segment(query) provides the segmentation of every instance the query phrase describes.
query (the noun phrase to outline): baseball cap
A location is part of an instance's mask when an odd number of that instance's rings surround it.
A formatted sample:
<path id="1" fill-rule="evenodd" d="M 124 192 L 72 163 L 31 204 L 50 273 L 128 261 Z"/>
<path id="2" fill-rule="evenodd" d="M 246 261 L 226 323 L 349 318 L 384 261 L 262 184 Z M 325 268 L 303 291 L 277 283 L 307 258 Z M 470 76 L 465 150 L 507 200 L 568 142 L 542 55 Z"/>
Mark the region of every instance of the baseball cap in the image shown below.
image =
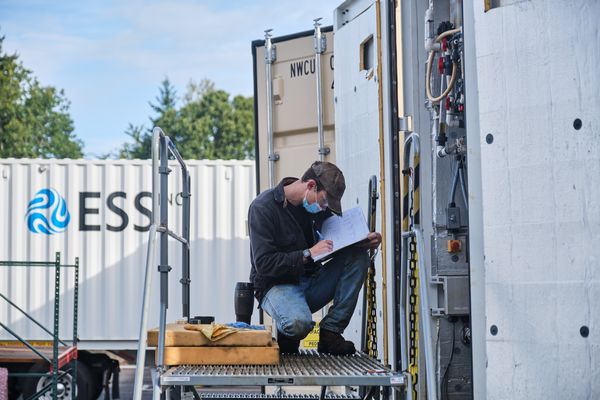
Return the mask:
<path id="1" fill-rule="evenodd" d="M 340 169 L 335 164 L 324 161 L 315 161 L 311 166 L 311 168 L 324 188 L 327 193 L 328 207 L 337 214 L 342 214 L 341 199 L 346 188 L 344 175 Z"/>

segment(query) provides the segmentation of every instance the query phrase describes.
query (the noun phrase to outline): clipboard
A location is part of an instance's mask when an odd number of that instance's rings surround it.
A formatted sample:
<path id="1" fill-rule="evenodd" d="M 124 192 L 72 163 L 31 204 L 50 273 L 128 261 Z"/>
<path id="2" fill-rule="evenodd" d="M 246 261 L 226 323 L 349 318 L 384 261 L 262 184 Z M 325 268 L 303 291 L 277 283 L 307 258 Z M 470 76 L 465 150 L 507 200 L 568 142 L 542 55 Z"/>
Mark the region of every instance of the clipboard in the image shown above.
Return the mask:
<path id="1" fill-rule="evenodd" d="M 323 261 L 332 257 L 338 251 L 344 248 L 367 240 L 369 232 L 365 217 L 361 208 L 357 206 L 349 209 L 343 212 L 342 216 L 333 215 L 324 221 L 321 230 L 321 240 L 331 240 L 333 243 L 333 251 L 322 254 L 313 258 L 314 261 Z"/>

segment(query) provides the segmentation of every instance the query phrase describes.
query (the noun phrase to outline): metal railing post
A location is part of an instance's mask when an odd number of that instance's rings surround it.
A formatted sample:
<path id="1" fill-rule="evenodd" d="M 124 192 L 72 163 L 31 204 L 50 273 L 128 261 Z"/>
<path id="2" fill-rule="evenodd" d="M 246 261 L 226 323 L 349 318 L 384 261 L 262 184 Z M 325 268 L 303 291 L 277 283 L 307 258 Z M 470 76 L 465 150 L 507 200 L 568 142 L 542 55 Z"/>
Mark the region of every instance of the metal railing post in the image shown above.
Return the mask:
<path id="1" fill-rule="evenodd" d="M 182 245 L 182 277 L 181 281 L 182 285 L 182 302 L 183 316 L 188 322 L 190 315 L 190 244 L 190 194 L 191 179 L 188 172 L 185 168 L 182 172 L 183 178 L 182 200 L 183 206 L 183 213 L 182 236 L 187 241 L 187 245 Z"/>
<path id="2" fill-rule="evenodd" d="M 168 306 L 168 274 L 171 269 L 169 265 L 168 250 L 168 234 L 167 230 L 168 226 L 168 175 L 170 172 L 168 165 L 168 155 L 167 140 L 163 135 L 160 139 L 160 164 L 159 168 L 160 180 L 160 227 L 164 228 L 160 233 L 160 263 L 158 268 L 160 273 L 160 304 L 159 327 L 158 354 L 157 364 L 159 369 L 163 370 L 164 366 L 164 348 L 165 338 L 166 318 Z"/>

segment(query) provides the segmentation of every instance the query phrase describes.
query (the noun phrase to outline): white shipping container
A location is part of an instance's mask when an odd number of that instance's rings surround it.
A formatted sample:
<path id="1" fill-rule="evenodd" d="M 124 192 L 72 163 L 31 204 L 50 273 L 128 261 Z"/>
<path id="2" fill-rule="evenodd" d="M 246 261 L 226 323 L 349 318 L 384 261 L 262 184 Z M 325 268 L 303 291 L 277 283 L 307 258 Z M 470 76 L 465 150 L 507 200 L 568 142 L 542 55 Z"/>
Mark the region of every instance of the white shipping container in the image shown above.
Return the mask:
<path id="1" fill-rule="evenodd" d="M 54 260 L 55 252 L 60 252 L 64 263 L 72 264 L 76 256 L 80 261 L 79 314 L 80 348 L 117 349 L 135 349 L 138 335 L 151 206 L 151 162 L 142 160 L 42 160 L 0 159 L 0 219 L 2 226 L 0 245 L 0 260 Z M 233 298 L 235 281 L 247 281 L 250 269 L 249 246 L 246 225 L 248 206 L 256 194 L 254 161 L 187 161 L 191 178 L 191 315 L 214 315 L 218 321 L 234 321 Z M 0 267 L 0 291 L 48 327 L 52 327 L 54 270 L 40 268 Z M 169 264 L 174 268 L 169 275 L 170 298 L 168 320 L 181 319 L 181 245 L 171 239 Z M 0 301 L 0 319 L 25 338 L 41 340 L 49 337 L 5 302 Z M 169 227 L 181 233 L 181 177 L 178 164 L 173 164 L 169 180 Z M 73 272 L 66 269 L 61 282 L 61 336 L 68 338 L 72 335 Z M 158 326 L 159 277 L 156 271 L 153 280 L 149 326 Z M 36 219 L 35 205 L 50 203 Z M 12 339 L 6 332 L 2 332 L 2 340 Z M 32 202 L 37 197 L 41 203 Z"/>

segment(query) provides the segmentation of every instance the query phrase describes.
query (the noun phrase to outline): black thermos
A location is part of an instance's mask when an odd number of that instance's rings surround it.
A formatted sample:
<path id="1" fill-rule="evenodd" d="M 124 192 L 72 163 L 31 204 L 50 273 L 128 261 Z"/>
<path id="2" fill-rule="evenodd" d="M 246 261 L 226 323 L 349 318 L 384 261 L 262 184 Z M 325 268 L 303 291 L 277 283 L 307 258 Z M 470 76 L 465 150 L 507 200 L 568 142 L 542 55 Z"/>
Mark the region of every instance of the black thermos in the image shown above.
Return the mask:
<path id="1" fill-rule="evenodd" d="M 236 321 L 240 322 L 251 323 L 251 318 L 254 306 L 254 295 L 253 284 L 249 282 L 237 282 L 235 287 L 234 300 L 235 311 L 236 317 Z"/>

